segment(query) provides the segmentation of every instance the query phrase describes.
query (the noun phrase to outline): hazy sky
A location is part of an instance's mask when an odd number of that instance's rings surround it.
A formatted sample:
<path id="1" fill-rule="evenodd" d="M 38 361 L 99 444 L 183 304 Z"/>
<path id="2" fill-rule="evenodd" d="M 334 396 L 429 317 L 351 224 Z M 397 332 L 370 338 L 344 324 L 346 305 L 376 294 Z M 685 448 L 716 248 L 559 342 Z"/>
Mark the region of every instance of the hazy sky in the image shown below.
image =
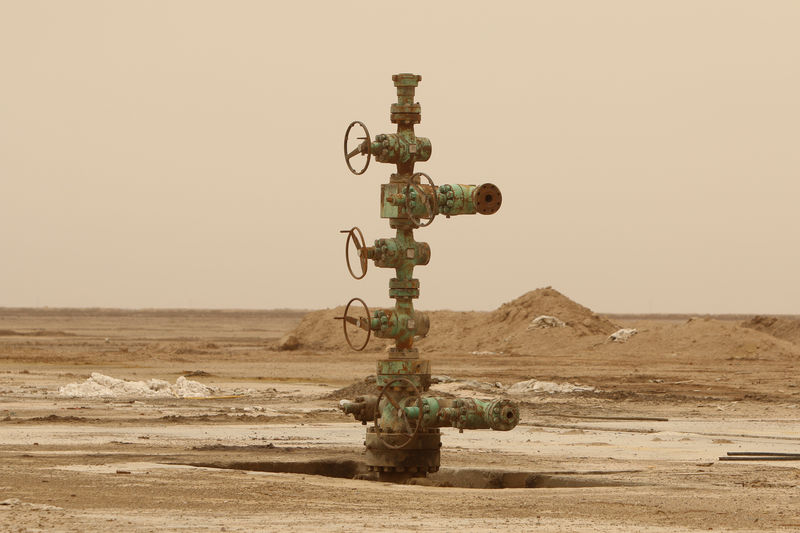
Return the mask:
<path id="1" fill-rule="evenodd" d="M 350 175 L 342 159 L 342 136 L 349 121 L 364 120 L 373 134 L 393 132 L 388 110 L 395 97 L 391 74 L 410 71 L 424 76 L 416 95 L 424 112 L 416 133 L 432 139 L 432 160 L 416 165 L 439 183 L 497 183 L 505 200 L 498 215 L 439 219 L 416 236 L 432 246 L 431 264 L 418 268 L 422 308 L 490 309 L 533 288 L 550 285 L 595 310 L 609 312 L 800 312 L 800 1 L 675 1 L 427 2 L 69 1 L 0 0 L 0 306 L 312 308 L 334 306 L 358 295 L 374 307 L 391 305 L 387 284 L 394 271 L 372 268 L 364 281 L 351 280 L 345 269 L 341 229 L 359 225 L 369 241 L 394 234 L 379 216 L 378 190 L 394 167 L 374 162 L 363 176 Z"/>

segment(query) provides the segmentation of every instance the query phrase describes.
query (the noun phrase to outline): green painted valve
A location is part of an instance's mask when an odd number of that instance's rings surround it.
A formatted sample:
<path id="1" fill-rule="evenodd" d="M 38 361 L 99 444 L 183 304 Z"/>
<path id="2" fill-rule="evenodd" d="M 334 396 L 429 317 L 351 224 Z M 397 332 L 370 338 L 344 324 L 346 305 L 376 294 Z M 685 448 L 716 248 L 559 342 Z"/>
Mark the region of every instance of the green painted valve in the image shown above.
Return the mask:
<path id="1" fill-rule="evenodd" d="M 354 297 L 346 307 L 342 320 L 345 338 L 352 348 L 363 351 L 372 335 L 395 340 L 386 359 L 378 361 L 376 386 L 378 395 L 368 395 L 340 402 L 341 409 L 363 423 L 374 422 L 366 431 L 367 464 L 382 480 L 399 481 L 438 470 L 440 462 L 440 428 L 511 430 L 519 422 L 519 410 L 513 402 L 506 400 L 453 399 L 423 396 L 431 385 L 429 361 L 420 359 L 414 341 L 429 334 L 429 316 L 414 309 L 412 301 L 420 295 L 420 283 L 413 275 L 415 266 L 428 265 L 431 255 L 430 245 L 414 239 L 414 230 L 430 225 L 438 215 L 451 216 L 496 213 L 502 204 L 502 196 L 498 187 L 491 183 L 479 185 L 449 184 L 437 186 L 429 175 L 413 171 L 416 163 L 428 161 L 432 152 L 431 140 L 415 135 L 414 125 L 421 122 L 421 105 L 413 100 L 421 76 L 406 73 L 392 76 L 397 94 L 397 103 L 391 104 L 390 121 L 397 125 L 397 133 L 379 134 L 372 138 L 366 125 L 359 121 L 352 122 L 345 131 L 344 154 L 347 167 L 356 175 L 364 174 L 372 160 L 396 165 L 396 171 L 381 187 L 380 217 L 387 219 L 396 236 L 376 239 L 373 246 L 367 246 L 363 235 L 357 227 L 341 232 L 347 234 L 345 249 L 348 270 L 355 279 L 366 276 L 369 260 L 378 268 L 394 268 L 396 277 L 390 280 L 389 297 L 395 300 L 394 308 L 370 310 L 363 300 Z M 363 166 L 353 167 L 356 158 L 362 158 Z M 362 136 L 350 139 L 357 130 Z"/>

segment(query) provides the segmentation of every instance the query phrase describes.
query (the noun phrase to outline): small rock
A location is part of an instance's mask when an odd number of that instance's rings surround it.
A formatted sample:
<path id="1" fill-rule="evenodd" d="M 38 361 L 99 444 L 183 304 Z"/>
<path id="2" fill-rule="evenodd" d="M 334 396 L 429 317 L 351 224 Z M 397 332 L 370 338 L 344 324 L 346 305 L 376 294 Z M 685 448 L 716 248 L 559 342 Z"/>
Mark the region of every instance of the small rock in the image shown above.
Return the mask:
<path id="1" fill-rule="evenodd" d="M 623 328 L 613 333 L 609 336 L 609 340 L 613 342 L 625 342 L 638 333 L 638 329 Z"/>
<path id="2" fill-rule="evenodd" d="M 541 315 L 532 320 L 530 324 L 528 325 L 527 330 L 536 329 L 547 328 L 560 327 L 564 327 L 567 325 L 557 317 L 545 315 Z"/>

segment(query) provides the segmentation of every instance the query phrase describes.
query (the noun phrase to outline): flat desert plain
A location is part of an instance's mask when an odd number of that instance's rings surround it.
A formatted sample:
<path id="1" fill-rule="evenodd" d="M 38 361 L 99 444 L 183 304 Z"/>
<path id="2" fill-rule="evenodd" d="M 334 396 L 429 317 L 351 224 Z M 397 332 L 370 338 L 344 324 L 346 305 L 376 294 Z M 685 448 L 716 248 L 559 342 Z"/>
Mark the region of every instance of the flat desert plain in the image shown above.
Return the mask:
<path id="1" fill-rule="evenodd" d="M 521 423 L 510 432 L 443 430 L 442 470 L 426 482 L 399 485 L 358 479 L 363 460 L 364 427 L 337 411 L 338 400 L 366 392 L 386 343 L 375 339 L 363 353 L 346 349 L 336 309 L 309 312 L 271 311 L 0 309 L 0 530 L 5 531 L 545 531 L 800 531 L 800 460 L 723 461 L 729 452 L 800 453 L 800 389 L 798 382 L 800 331 L 796 317 L 600 316 L 550 288 L 533 290 L 491 312 L 432 311 L 430 335 L 418 343 L 422 356 L 431 360 L 435 393 L 479 397 L 509 397 L 520 404 Z M 556 316 L 565 325 L 542 329 L 531 324 L 541 315 Z M 622 327 L 637 330 L 626 342 L 614 342 L 608 337 Z M 293 350 L 279 349 L 289 334 L 300 344 Z"/>

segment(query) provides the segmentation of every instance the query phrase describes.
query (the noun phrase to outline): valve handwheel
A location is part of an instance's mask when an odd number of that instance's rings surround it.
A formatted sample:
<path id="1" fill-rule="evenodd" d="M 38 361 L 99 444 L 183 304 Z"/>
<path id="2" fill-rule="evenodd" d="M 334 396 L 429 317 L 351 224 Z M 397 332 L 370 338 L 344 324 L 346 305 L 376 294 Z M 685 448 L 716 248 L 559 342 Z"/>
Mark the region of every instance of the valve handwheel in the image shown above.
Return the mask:
<path id="1" fill-rule="evenodd" d="M 370 319 L 370 310 L 364 301 L 359 298 L 353 298 L 347 303 L 343 317 L 334 317 L 343 321 L 343 329 L 345 338 L 349 346 L 356 351 L 363 351 L 370 339 L 371 334 Z M 366 338 L 360 346 L 356 347 L 351 340 L 347 327 L 348 323 L 356 326 L 366 331 L 367 333 Z M 351 306 L 354 302 L 358 302 L 363 306 L 366 316 L 355 318 L 349 315 Z"/>
<path id="2" fill-rule="evenodd" d="M 432 223 L 438 211 L 438 200 L 436 187 L 430 176 L 424 173 L 416 173 L 408 178 L 404 193 L 407 217 L 415 227 L 426 227 Z M 417 198 L 421 198 L 426 208 L 426 214 L 421 217 L 416 217 L 413 213 L 413 209 L 410 203 L 412 190 L 415 191 Z M 416 183 L 415 178 L 421 178 L 422 176 L 426 179 L 431 189 L 430 194 L 426 193 L 420 184 Z M 428 222 L 421 224 L 421 218 L 427 218 Z"/>
<path id="3" fill-rule="evenodd" d="M 409 445 L 414 439 L 419 432 L 422 426 L 422 400 L 420 392 L 414 383 L 408 379 L 404 378 L 396 378 L 385 384 L 378 396 L 376 403 L 379 409 L 376 409 L 375 426 L 375 432 L 377 436 L 388 448 L 397 449 L 401 449 Z M 387 400 L 397 411 L 398 416 L 402 419 L 406 427 L 406 432 L 400 434 L 406 436 L 400 445 L 390 443 L 383 437 L 378 420 L 380 417 L 380 401 L 384 395 Z M 390 386 L 399 382 L 403 382 L 409 385 L 413 390 L 412 398 L 414 398 L 418 413 L 416 424 L 412 431 L 406 411 L 398 402 L 393 399 L 391 395 L 386 393 Z"/>
<path id="4" fill-rule="evenodd" d="M 356 175 L 360 175 L 364 173 L 368 167 L 371 160 L 370 140 L 371 138 L 368 130 L 365 124 L 360 121 L 353 121 L 346 130 L 344 141 L 344 154 L 346 163 L 350 171 Z M 358 137 L 358 139 L 363 141 L 354 149 L 348 152 L 348 143 L 350 132 L 355 125 L 358 125 L 364 130 L 364 137 Z M 350 160 L 357 155 L 362 155 L 365 154 L 367 155 L 366 163 L 362 169 L 358 171 L 351 165 Z"/>
<path id="5" fill-rule="evenodd" d="M 340 230 L 340 233 L 348 233 L 345 246 L 345 254 L 347 267 L 352 277 L 356 279 L 361 279 L 366 275 L 368 267 L 368 259 L 366 252 L 365 240 L 361 231 L 358 227 L 354 227 L 349 230 Z M 351 242 L 355 245 L 356 252 L 359 256 L 359 261 L 361 269 L 361 275 L 356 275 L 352 268 L 351 264 L 349 251 Z"/>

